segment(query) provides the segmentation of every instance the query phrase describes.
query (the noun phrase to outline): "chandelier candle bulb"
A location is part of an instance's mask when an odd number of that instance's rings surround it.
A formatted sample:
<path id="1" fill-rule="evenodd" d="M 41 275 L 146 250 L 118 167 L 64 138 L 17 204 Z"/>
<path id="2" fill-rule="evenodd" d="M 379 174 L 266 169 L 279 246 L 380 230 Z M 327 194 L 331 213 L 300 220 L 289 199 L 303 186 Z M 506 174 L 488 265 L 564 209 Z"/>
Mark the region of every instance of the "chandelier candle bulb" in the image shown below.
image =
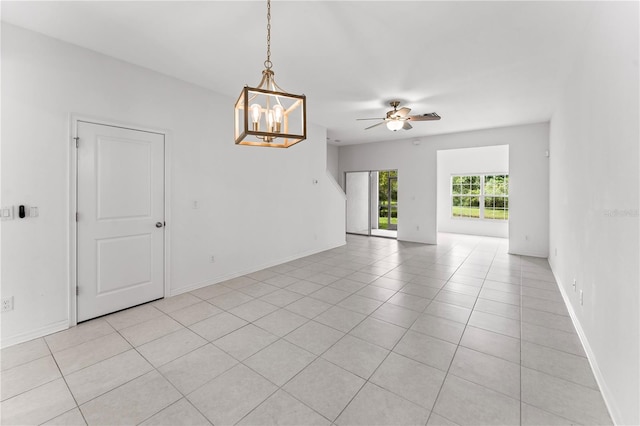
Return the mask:
<path id="1" fill-rule="evenodd" d="M 281 133 L 281 128 L 283 116 L 284 110 L 283 112 L 283 107 L 278 104 L 273 107 L 273 109 L 274 123 L 275 127 L 274 131 L 277 133 Z"/>
<path id="2" fill-rule="evenodd" d="M 252 119 L 253 125 L 253 130 L 258 132 L 259 128 L 259 124 L 261 113 L 261 106 L 257 104 L 252 104 L 250 108 L 251 108 Z"/>

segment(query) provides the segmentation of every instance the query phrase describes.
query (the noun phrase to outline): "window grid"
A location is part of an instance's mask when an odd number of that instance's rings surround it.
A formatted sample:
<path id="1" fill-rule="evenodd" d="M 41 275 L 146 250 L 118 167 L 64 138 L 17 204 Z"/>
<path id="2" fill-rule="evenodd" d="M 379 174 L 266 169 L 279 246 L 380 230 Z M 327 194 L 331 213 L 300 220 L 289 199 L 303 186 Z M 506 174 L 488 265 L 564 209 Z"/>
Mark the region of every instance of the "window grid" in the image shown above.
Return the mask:
<path id="1" fill-rule="evenodd" d="M 451 178 L 451 187 L 452 217 L 495 220 L 508 220 L 509 213 L 508 190 L 509 174 L 484 174 L 482 175 L 453 175 Z"/>

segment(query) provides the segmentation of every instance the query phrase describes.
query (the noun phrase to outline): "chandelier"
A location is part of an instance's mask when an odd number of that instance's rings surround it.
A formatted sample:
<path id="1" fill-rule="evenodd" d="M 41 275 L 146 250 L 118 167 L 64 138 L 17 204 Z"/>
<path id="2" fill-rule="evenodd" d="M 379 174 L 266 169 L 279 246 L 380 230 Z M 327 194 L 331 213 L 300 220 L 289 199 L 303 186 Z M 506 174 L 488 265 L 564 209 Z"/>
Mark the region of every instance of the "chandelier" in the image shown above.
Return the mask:
<path id="1" fill-rule="evenodd" d="M 257 87 L 250 87 L 245 85 L 235 105 L 235 143 L 241 145 L 287 148 L 306 139 L 306 96 L 287 93 L 276 84 L 271 59 L 271 1 L 267 0 L 267 55 L 264 64 L 265 68 L 262 72 L 262 79 Z"/>

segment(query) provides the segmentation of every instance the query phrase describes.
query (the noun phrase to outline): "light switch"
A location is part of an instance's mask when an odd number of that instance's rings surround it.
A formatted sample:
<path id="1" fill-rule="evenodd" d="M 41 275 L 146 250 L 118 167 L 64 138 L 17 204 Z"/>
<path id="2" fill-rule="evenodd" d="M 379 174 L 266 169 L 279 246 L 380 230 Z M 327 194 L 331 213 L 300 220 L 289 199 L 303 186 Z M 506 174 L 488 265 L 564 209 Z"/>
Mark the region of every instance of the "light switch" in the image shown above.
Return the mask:
<path id="1" fill-rule="evenodd" d="M 0 210 L 0 216 L 3 221 L 6 220 L 13 220 L 14 218 L 14 208 L 15 207 L 11 206 L 9 207 L 5 207 Z"/>

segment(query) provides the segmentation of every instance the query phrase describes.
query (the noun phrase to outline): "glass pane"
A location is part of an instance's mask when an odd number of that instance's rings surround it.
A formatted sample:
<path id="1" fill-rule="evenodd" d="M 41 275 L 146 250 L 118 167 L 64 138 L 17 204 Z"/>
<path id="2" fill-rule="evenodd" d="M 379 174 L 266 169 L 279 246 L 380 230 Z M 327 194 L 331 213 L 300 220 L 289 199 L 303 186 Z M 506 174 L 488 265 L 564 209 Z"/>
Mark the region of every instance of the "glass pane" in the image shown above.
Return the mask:
<path id="1" fill-rule="evenodd" d="M 485 194 L 491 195 L 495 194 L 495 188 L 497 184 L 497 181 L 496 181 L 494 176 L 485 176 L 485 186 L 484 188 Z"/>
<path id="2" fill-rule="evenodd" d="M 485 201 L 484 206 L 485 207 L 484 214 L 484 219 L 491 219 L 504 220 L 508 219 L 508 197 L 492 196 L 489 197 L 485 197 Z"/>
<path id="3" fill-rule="evenodd" d="M 479 197 L 467 197 L 468 199 L 468 207 L 467 216 L 473 218 L 479 218 L 480 216 L 480 201 Z"/>
<path id="4" fill-rule="evenodd" d="M 386 170 L 384 171 L 374 172 L 373 175 L 377 176 L 378 184 L 378 196 L 377 215 L 372 215 L 372 222 L 376 222 L 376 226 L 373 228 L 384 229 L 389 229 L 389 200 L 390 188 L 389 186 L 391 171 Z"/>
<path id="5" fill-rule="evenodd" d="M 387 221 L 391 223 L 388 224 L 388 229 L 397 230 L 398 222 L 398 200 L 397 196 L 398 192 L 398 183 L 397 178 L 394 177 L 389 180 L 390 188 L 390 197 L 389 201 L 390 215 L 390 220 L 388 217 Z M 393 175 L 397 175 L 397 171 L 393 171 L 389 174 Z"/>
<path id="6" fill-rule="evenodd" d="M 462 197 L 457 196 L 453 196 L 455 197 L 452 197 L 452 216 L 457 217 L 462 216 L 462 207 L 461 209 L 462 203 Z"/>
<path id="7" fill-rule="evenodd" d="M 494 207 L 494 203 L 495 199 L 494 197 L 487 197 L 486 195 L 484 202 L 485 209 L 490 209 Z M 486 217 L 486 214 L 485 215 Z"/>

